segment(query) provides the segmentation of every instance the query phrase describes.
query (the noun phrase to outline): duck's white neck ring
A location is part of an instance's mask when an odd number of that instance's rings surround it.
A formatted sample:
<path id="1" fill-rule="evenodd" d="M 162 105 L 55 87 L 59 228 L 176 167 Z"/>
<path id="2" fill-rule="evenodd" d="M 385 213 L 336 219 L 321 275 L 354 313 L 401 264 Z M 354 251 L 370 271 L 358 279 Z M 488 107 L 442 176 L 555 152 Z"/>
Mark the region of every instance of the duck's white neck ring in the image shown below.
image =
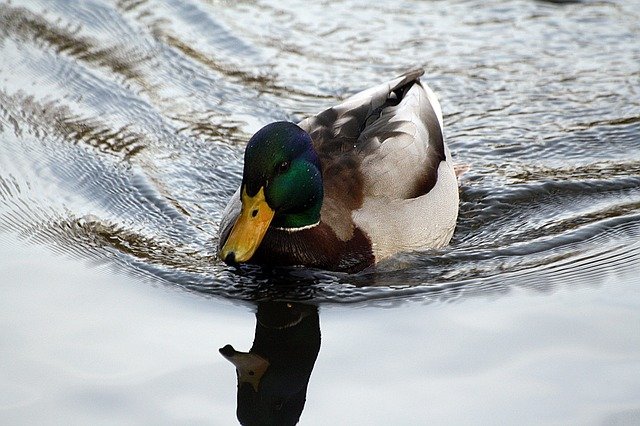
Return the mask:
<path id="1" fill-rule="evenodd" d="M 283 227 L 274 227 L 274 229 L 281 231 L 292 233 L 296 232 L 313 228 L 319 225 L 320 221 L 316 222 L 316 223 L 300 227 L 291 228 Z"/>

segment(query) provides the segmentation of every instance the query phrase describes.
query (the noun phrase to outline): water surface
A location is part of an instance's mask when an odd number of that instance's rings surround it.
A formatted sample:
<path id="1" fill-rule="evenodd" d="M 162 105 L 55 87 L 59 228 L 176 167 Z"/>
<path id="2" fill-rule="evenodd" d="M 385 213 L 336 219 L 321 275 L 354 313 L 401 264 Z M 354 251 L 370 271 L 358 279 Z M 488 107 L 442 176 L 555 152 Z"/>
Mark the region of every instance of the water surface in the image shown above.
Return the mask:
<path id="1" fill-rule="evenodd" d="M 0 270 L 3 276 L 0 417 L 10 423 L 84 423 L 129 421 L 155 424 L 190 421 L 229 425 L 236 416 L 236 380 L 233 367 L 216 351 L 227 344 L 246 352 L 252 347 L 258 302 L 284 300 L 318 307 L 322 341 L 308 386 L 301 424 L 339 423 L 359 418 L 363 424 L 431 423 L 637 423 L 640 418 L 640 300 L 636 290 L 640 261 L 640 2 L 475 1 L 401 2 L 373 7 L 370 2 L 338 1 L 323 4 L 207 1 L 14 1 L 0 3 Z M 424 67 L 427 81 L 440 98 L 445 118 L 445 135 L 456 162 L 471 166 L 461 180 L 461 211 L 453 243 L 445 249 L 401 255 L 367 274 L 346 275 L 304 270 L 232 269 L 215 259 L 216 233 L 222 210 L 241 179 L 243 146 L 254 131 L 272 120 L 301 120 L 360 90 L 416 67 Z"/>

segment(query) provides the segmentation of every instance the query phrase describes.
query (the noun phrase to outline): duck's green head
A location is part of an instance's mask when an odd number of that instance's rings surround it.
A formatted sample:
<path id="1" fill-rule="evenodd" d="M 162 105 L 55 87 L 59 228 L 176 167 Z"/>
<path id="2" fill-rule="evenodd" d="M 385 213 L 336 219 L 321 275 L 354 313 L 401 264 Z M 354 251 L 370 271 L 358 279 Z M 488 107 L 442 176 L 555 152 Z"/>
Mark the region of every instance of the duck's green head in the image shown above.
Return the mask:
<path id="1" fill-rule="evenodd" d="M 290 229 L 297 229 L 318 223 L 323 197 L 323 188 L 320 161 L 313 147 L 309 134 L 292 122 L 276 122 L 263 127 L 250 139 L 245 152 L 243 178 L 241 189 L 242 211 L 220 253 L 220 257 L 227 262 L 245 262 L 251 258 L 259 246 L 269 226 Z"/>

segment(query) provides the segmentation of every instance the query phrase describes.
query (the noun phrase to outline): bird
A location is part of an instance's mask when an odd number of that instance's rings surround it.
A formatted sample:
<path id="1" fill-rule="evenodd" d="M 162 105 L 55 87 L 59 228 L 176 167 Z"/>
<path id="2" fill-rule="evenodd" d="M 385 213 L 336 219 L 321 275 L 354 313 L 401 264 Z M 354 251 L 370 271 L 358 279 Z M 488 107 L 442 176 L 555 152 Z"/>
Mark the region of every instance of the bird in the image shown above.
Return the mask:
<path id="1" fill-rule="evenodd" d="M 266 124 L 251 137 L 245 149 L 242 182 L 223 211 L 219 229 L 218 256 L 225 263 L 233 265 L 244 263 L 277 266 L 299 266 L 339 272 L 358 273 L 402 252 L 441 248 L 450 242 L 457 222 L 459 198 L 457 177 L 450 151 L 444 140 L 442 110 L 436 94 L 421 79 L 425 70 L 416 69 L 351 96 L 340 103 L 297 123 L 282 121 Z"/>

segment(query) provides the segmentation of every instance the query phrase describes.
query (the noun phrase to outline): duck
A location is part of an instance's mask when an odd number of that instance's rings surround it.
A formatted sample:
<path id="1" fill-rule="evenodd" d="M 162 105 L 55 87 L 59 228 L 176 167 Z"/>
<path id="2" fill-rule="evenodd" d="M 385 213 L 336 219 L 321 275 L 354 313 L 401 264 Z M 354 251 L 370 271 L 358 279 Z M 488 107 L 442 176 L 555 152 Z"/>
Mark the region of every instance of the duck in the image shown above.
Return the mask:
<path id="1" fill-rule="evenodd" d="M 425 70 L 416 69 L 351 96 L 340 103 L 298 123 L 279 121 L 265 125 L 251 137 L 245 149 L 242 181 L 223 211 L 219 229 L 218 257 L 230 266 L 245 263 L 275 266 L 299 266 L 346 273 L 360 272 L 402 252 L 442 248 L 450 242 L 457 222 L 459 199 L 457 177 L 450 151 L 444 139 L 442 110 L 436 94 L 421 79 Z"/>

